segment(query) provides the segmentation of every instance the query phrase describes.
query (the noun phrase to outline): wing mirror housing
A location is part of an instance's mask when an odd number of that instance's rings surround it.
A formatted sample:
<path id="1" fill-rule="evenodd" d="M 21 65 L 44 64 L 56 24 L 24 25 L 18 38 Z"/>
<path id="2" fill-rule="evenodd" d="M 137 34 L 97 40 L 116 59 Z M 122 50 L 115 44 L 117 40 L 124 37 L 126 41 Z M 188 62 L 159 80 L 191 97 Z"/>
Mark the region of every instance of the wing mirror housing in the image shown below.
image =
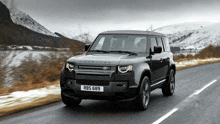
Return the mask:
<path id="1" fill-rule="evenodd" d="M 85 51 L 87 51 L 91 45 L 90 44 L 86 44 L 85 47 Z"/>
<path id="2" fill-rule="evenodd" d="M 162 51 L 162 47 L 160 46 L 154 46 L 154 52 L 152 53 L 161 53 Z"/>

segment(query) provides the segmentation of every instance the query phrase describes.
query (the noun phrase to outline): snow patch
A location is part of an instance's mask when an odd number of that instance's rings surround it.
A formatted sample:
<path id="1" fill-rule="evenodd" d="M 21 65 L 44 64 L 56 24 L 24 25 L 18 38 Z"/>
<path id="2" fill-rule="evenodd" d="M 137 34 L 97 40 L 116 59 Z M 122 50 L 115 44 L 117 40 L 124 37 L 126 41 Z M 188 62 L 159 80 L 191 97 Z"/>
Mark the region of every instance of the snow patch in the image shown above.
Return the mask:
<path id="1" fill-rule="evenodd" d="M 37 89 L 26 91 L 18 91 L 8 94 L 10 95 L 0 96 L 0 109 L 3 108 L 10 107 L 26 103 L 29 103 L 37 99 L 39 99 L 47 96 L 51 94 L 55 95 L 59 95 L 60 93 L 60 88 L 59 84 L 55 84 L 57 85 L 53 85 L 45 88 Z"/>
<path id="2" fill-rule="evenodd" d="M 220 58 L 211 58 L 209 59 L 199 59 L 187 61 L 175 62 L 176 67 L 181 67 L 195 65 L 199 64 L 199 62 L 209 62 L 216 61 L 220 61 Z"/>

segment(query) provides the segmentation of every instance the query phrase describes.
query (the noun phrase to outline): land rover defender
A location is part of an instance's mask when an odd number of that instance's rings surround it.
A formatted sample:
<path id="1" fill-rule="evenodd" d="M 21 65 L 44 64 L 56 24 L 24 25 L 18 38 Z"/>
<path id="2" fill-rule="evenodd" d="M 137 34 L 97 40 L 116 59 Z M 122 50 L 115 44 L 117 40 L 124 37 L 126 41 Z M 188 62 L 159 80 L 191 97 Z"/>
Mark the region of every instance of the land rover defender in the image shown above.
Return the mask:
<path id="1" fill-rule="evenodd" d="M 150 98 L 150 92 L 158 88 L 162 89 L 163 95 L 168 96 L 173 95 L 175 87 L 175 78 L 176 68 L 173 59 L 173 55 L 170 51 L 170 48 L 168 38 L 163 34 L 155 32 L 143 31 L 124 30 L 122 31 L 108 31 L 100 33 L 94 41 L 92 45 L 85 45 L 85 53 L 81 55 L 72 57 L 67 60 L 61 72 L 60 77 L 61 95 L 63 103 L 68 106 L 78 106 L 83 99 L 108 100 L 133 100 L 140 110 L 146 110 L 149 104 Z"/>

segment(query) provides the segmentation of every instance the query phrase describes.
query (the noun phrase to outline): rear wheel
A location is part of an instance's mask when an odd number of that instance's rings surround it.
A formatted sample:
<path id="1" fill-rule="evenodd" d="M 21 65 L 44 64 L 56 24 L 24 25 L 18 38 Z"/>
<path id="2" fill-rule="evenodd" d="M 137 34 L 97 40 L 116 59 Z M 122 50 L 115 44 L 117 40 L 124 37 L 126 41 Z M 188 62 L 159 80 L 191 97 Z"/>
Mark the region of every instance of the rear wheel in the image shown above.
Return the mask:
<path id="1" fill-rule="evenodd" d="M 146 110 L 148 107 L 150 99 L 150 82 L 148 77 L 146 75 L 142 80 L 140 88 L 139 94 L 135 100 L 135 101 L 137 104 L 139 109 L 142 110 Z"/>
<path id="2" fill-rule="evenodd" d="M 162 89 L 162 93 L 166 96 L 170 96 L 173 95 L 175 88 L 175 77 L 174 70 L 172 70 L 171 69 L 170 74 L 165 83 Z"/>
<path id="3" fill-rule="evenodd" d="M 61 96 L 63 103 L 67 106 L 78 106 L 82 100 L 81 98 L 77 98 L 77 97 L 72 98 L 65 96 L 61 91 Z"/>

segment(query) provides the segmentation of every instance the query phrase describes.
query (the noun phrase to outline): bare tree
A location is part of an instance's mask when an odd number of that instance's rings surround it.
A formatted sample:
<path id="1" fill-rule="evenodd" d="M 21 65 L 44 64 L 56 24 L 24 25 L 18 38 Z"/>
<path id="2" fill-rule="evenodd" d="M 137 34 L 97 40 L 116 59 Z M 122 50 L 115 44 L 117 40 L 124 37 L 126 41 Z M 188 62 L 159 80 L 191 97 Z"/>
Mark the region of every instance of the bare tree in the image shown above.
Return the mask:
<path id="1" fill-rule="evenodd" d="M 154 31 L 153 26 L 154 25 L 150 25 L 149 27 L 149 31 Z"/>

